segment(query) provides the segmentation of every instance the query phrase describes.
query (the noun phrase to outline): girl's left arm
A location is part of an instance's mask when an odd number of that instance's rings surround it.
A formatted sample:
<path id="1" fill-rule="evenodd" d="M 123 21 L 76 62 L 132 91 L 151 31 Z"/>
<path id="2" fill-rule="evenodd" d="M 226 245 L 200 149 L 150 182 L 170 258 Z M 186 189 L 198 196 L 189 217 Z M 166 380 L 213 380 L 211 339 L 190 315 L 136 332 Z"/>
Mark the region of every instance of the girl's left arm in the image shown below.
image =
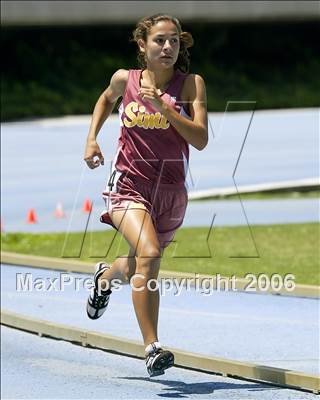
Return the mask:
<path id="1" fill-rule="evenodd" d="M 206 146 L 208 142 L 208 135 L 207 104 L 205 84 L 203 79 L 201 76 L 191 74 L 187 79 L 189 80 L 186 82 L 187 88 L 186 87 L 189 100 L 189 111 L 191 116 L 191 120 L 181 115 L 174 109 L 164 102 L 163 103 L 161 112 L 184 139 L 198 150 L 203 150 Z"/>
<path id="2" fill-rule="evenodd" d="M 189 101 L 189 109 L 191 116 L 191 120 L 181 115 L 173 108 L 162 100 L 158 93 L 156 88 L 144 85 L 140 91 L 140 95 L 147 100 L 148 100 L 160 111 L 186 141 L 199 150 L 203 150 L 206 146 L 208 142 L 208 129 L 207 104 L 205 84 L 203 78 L 200 76 L 195 74 L 191 74 L 187 77 L 186 90 Z"/>

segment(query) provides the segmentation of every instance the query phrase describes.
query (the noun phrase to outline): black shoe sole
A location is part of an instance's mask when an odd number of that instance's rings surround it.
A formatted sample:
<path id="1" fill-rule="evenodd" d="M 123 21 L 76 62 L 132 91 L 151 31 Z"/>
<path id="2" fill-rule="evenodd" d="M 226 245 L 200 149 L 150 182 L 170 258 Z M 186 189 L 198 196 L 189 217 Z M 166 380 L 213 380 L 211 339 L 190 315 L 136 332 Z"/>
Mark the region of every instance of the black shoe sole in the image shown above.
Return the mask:
<path id="1" fill-rule="evenodd" d="M 90 315 L 89 314 L 87 311 L 87 315 L 89 319 L 94 320 L 98 319 L 99 317 L 98 316 L 94 317 L 93 317 Z"/>
<path id="2" fill-rule="evenodd" d="M 154 364 L 152 374 L 150 374 L 150 377 L 152 377 L 164 374 L 164 371 L 174 365 L 174 355 L 170 352 L 164 352 L 158 359 Z"/>
<path id="3" fill-rule="evenodd" d="M 97 311 L 94 316 L 91 316 L 86 308 L 86 312 L 89 319 L 94 320 L 101 318 L 103 314 L 99 316 L 98 315 Z"/>

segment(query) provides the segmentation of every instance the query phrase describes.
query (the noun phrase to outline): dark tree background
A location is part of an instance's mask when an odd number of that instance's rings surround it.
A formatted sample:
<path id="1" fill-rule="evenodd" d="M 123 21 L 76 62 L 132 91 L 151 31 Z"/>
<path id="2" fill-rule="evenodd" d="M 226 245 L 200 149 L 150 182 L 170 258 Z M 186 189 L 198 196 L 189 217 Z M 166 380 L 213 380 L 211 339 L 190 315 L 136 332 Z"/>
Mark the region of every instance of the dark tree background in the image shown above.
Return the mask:
<path id="1" fill-rule="evenodd" d="M 107 85 L 112 74 L 119 68 L 137 68 L 135 44 L 129 41 L 133 26 L 101 26 L 2 28 L 2 95 L 2 121 L 48 116 L 72 114 L 90 114 L 99 95 Z M 320 81 L 320 64 L 318 39 L 320 35 L 320 24 L 316 22 L 307 23 L 249 24 L 183 24 L 183 28 L 193 34 L 195 45 L 191 50 L 191 72 L 201 74 L 207 83 L 208 109 L 212 111 L 224 111 L 227 101 L 256 101 L 256 109 L 300 107 L 312 107 L 319 106 Z M 244 105 L 244 109 L 252 106 Z"/>

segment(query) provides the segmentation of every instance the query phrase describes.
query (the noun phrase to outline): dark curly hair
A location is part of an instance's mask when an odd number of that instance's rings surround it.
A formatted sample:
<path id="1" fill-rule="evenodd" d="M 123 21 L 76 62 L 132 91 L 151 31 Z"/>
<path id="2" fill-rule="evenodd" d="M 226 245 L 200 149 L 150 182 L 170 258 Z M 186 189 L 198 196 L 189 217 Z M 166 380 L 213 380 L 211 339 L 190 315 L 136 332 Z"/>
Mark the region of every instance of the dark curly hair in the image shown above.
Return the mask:
<path id="1" fill-rule="evenodd" d="M 143 18 L 136 24 L 136 28 L 133 32 L 133 36 L 130 40 L 137 43 L 139 39 L 141 39 L 146 42 L 148 34 L 153 26 L 160 21 L 170 21 L 176 25 L 178 31 L 180 44 L 180 48 L 178 58 L 174 66 L 175 69 L 179 69 L 183 72 L 189 72 L 190 56 L 188 50 L 189 47 L 193 46 L 194 42 L 192 35 L 188 32 L 183 32 L 179 20 L 176 18 L 166 14 L 156 14 L 151 16 Z M 144 68 L 146 67 L 145 54 L 140 51 L 139 46 L 138 49 L 137 58 L 139 67 Z"/>

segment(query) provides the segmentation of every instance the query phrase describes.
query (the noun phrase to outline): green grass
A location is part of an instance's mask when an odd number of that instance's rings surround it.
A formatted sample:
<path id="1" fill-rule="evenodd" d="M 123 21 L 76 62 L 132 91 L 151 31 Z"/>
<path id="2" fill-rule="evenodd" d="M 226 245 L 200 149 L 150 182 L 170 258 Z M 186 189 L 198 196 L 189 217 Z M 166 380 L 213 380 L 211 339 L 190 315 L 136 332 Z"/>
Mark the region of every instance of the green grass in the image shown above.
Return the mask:
<path id="1" fill-rule="evenodd" d="M 166 250 L 163 256 L 161 268 L 167 270 L 209 274 L 221 274 L 227 276 L 235 275 L 240 278 L 244 277 L 247 273 L 259 274 L 264 273 L 270 276 L 275 273 L 283 275 L 291 273 L 295 275 L 295 282 L 302 284 L 314 284 L 319 285 L 319 240 L 320 232 L 318 223 L 309 223 L 305 224 L 269 225 L 258 225 L 249 227 L 222 227 L 214 228 L 210 233 L 208 228 L 185 228 L 178 230 L 174 242 Z M 2 250 L 41 256 L 60 257 L 65 257 L 87 261 L 94 263 L 101 260 L 112 262 L 115 257 L 127 254 L 128 246 L 123 238 L 113 230 L 95 232 L 67 234 L 63 233 L 45 234 L 10 233 L 2 234 Z"/>

